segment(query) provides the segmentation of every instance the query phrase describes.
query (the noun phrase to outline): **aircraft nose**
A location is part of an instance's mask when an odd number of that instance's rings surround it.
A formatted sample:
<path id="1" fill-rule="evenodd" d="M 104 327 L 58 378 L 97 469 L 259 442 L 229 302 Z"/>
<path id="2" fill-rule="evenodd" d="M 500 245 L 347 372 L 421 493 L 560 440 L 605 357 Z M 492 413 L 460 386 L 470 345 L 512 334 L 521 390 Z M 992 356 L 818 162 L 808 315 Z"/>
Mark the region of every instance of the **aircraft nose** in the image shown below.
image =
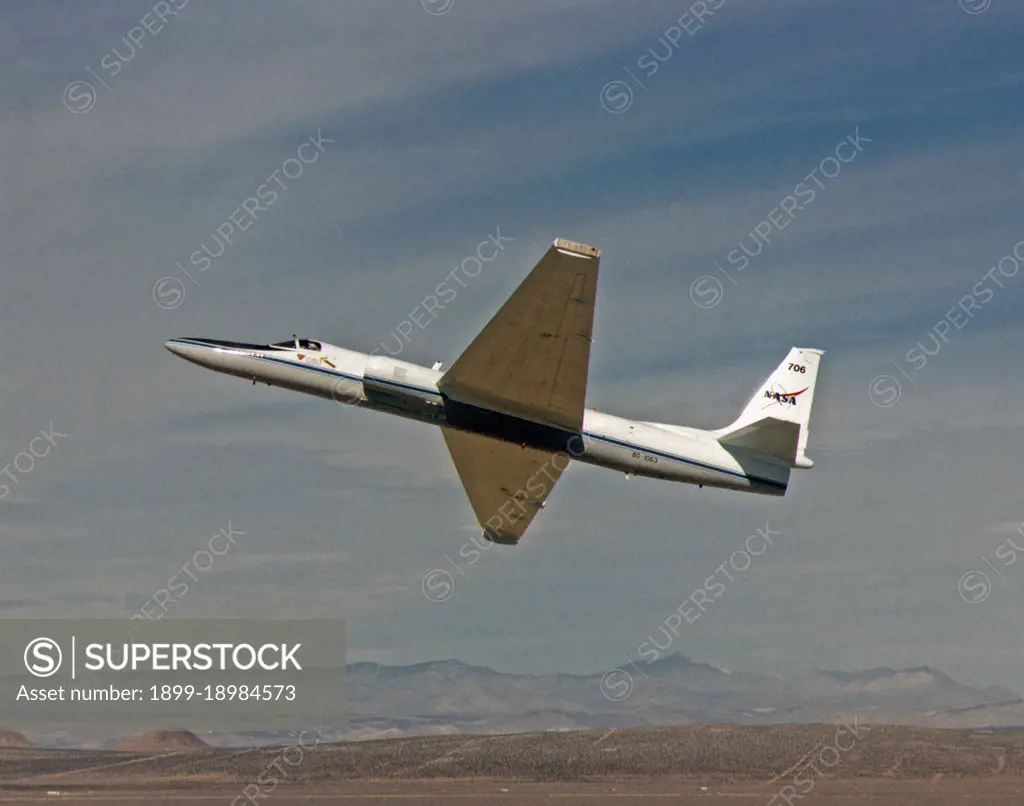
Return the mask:
<path id="1" fill-rule="evenodd" d="M 188 348 L 183 344 L 173 339 L 165 341 L 165 348 L 171 352 L 171 353 L 180 357 L 187 357 L 186 349 Z"/>
<path id="2" fill-rule="evenodd" d="M 252 353 L 248 345 L 202 338 L 182 337 L 167 340 L 164 345 L 169 352 L 187 361 L 212 370 L 234 374 L 242 372 L 244 377 L 249 377 L 249 357 Z"/>
<path id="3" fill-rule="evenodd" d="M 204 359 L 208 358 L 211 351 L 210 348 L 192 339 L 180 339 L 176 338 L 165 341 L 165 348 L 173 354 L 191 362 L 205 365 Z"/>

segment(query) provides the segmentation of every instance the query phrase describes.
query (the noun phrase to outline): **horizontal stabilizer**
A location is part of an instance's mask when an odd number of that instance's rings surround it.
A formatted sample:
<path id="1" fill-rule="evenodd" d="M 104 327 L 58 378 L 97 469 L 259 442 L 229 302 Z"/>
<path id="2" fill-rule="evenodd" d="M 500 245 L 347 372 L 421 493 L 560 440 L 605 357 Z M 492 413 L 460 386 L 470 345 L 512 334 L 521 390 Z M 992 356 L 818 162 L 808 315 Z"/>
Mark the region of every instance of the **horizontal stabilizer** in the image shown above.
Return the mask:
<path id="1" fill-rule="evenodd" d="M 771 417 L 767 417 L 720 436 L 718 441 L 725 447 L 743 448 L 772 458 L 789 467 L 810 467 L 812 463 L 805 457 L 798 458 L 798 452 L 801 428 L 800 424 Z"/>

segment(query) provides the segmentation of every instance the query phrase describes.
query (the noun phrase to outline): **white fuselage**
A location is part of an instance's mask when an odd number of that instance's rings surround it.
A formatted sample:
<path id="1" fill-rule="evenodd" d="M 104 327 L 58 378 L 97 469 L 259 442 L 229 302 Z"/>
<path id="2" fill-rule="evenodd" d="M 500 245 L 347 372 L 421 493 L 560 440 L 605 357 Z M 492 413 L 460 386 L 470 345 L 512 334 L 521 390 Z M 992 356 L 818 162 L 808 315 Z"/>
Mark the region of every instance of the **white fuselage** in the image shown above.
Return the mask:
<path id="1" fill-rule="evenodd" d="M 760 455 L 725 449 L 711 432 L 679 426 L 636 421 L 592 410 L 585 411 L 581 433 L 575 434 L 519 419 L 506 413 L 476 408 L 445 398 L 437 388 L 443 372 L 384 356 L 368 355 L 321 342 L 305 342 L 304 346 L 256 345 L 201 339 L 171 339 L 165 344 L 170 351 L 194 363 L 220 372 L 329 399 L 338 403 L 372 409 L 424 422 L 485 434 L 511 442 L 552 450 L 562 450 L 578 461 L 639 476 L 774 495 L 784 495 L 791 470 Z"/>

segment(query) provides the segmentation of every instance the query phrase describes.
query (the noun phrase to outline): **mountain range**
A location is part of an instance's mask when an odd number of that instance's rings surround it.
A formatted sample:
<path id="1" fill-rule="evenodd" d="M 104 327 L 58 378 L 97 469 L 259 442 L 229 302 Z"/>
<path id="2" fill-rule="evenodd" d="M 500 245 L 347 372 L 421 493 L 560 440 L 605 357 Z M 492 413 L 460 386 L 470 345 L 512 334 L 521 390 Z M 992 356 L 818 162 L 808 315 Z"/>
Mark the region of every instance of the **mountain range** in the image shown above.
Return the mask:
<path id="1" fill-rule="evenodd" d="M 786 678 L 753 671 L 731 670 L 694 661 L 679 653 L 655 661 L 627 666 L 602 673 L 533 675 L 507 673 L 450 659 L 394 667 L 364 661 L 347 665 L 347 724 L 326 726 L 322 739 L 358 741 L 399 737 L 462 734 L 493 734 L 706 724 L 764 725 L 793 723 L 882 724 L 938 728 L 1005 729 L 1024 728 L 1024 698 L 1003 687 L 978 688 L 964 685 L 927 666 L 898 669 L 880 668 L 854 672 L 817 671 Z M 138 733 L 112 724 L 29 735 L 29 741 L 47 747 L 107 748 Z M 203 741 L 216 746 L 245 746 L 289 743 L 291 734 L 271 731 L 200 733 Z M 150 726 L 188 730 L 189 724 Z"/>
<path id="2" fill-rule="evenodd" d="M 428 734 L 467 733 L 487 734 L 531 731 L 721 723 L 746 724 L 867 722 L 928 727 L 991 728 L 1024 726 L 1024 701 L 1018 693 L 999 687 L 976 688 L 964 685 L 929 667 L 898 669 L 881 668 L 855 672 L 817 671 L 789 678 L 748 671 L 735 671 L 696 662 L 677 653 L 658 660 L 591 675 L 527 675 L 504 673 L 450 659 L 405 666 L 385 666 L 370 662 L 348 665 L 348 725 L 344 738 L 365 739 Z"/>

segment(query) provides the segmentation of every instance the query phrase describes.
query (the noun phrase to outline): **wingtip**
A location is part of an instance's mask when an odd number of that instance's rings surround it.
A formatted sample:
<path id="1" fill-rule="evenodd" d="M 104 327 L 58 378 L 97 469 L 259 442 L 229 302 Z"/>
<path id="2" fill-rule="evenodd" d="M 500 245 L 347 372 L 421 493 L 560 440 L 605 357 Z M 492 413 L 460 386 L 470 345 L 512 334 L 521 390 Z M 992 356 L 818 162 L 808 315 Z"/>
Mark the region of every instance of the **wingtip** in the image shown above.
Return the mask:
<path id="1" fill-rule="evenodd" d="M 553 243 L 553 246 L 561 251 L 584 257 L 593 258 L 600 258 L 600 249 L 596 247 L 562 238 L 556 238 Z"/>
<path id="2" fill-rule="evenodd" d="M 500 545 L 517 545 L 518 539 L 513 536 L 487 527 L 483 532 L 483 537 L 488 541 Z"/>

